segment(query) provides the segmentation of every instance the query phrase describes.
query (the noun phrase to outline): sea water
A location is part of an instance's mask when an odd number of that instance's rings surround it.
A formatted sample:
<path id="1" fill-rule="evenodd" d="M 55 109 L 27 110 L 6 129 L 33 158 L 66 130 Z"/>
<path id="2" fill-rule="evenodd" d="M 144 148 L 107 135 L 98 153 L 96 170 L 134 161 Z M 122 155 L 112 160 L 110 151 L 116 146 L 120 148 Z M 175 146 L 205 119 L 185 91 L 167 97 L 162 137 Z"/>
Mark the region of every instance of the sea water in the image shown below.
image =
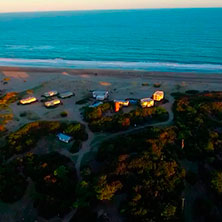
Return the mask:
<path id="1" fill-rule="evenodd" d="M 86 11 L 50 12 L 22 13 L 14 13 L 0 14 L 0 66 L 19 66 L 42 67 L 91 68 L 124 69 L 156 71 L 177 71 L 206 72 L 222 73 L 222 8 L 207 8 L 203 9 L 180 9 L 120 10 Z"/>

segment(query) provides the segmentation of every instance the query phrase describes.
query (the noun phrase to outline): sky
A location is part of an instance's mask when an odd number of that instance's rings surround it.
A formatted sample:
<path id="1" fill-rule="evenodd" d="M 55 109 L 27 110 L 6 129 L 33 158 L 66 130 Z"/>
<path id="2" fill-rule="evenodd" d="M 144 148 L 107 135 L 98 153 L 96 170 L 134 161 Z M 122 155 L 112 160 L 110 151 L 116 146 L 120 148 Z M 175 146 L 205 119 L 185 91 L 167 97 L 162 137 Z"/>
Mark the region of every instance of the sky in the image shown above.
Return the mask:
<path id="1" fill-rule="evenodd" d="M 222 7 L 222 0 L 0 0 L 0 12 L 13 12 L 36 11 L 52 11 L 75 10 L 83 10 L 104 9 L 122 9 L 145 8 L 179 8 L 202 7 Z"/>

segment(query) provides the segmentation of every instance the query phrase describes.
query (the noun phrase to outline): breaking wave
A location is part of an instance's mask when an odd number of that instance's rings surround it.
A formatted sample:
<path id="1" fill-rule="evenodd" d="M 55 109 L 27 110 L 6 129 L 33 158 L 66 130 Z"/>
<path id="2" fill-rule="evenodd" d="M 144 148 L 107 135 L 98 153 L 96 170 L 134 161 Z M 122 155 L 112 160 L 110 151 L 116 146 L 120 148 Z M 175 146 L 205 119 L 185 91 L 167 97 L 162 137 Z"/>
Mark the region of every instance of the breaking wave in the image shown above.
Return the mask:
<path id="1" fill-rule="evenodd" d="M 36 67 L 65 68 L 88 69 L 92 68 L 99 69 L 115 69 L 136 70 L 159 71 L 173 71 L 202 72 L 207 72 L 222 73 L 222 64 L 187 64 L 168 62 L 134 62 L 112 61 L 81 61 L 75 60 L 53 59 L 18 59 L 4 58 L 0 58 L 0 66 L 8 66 L 31 67 Z"/>

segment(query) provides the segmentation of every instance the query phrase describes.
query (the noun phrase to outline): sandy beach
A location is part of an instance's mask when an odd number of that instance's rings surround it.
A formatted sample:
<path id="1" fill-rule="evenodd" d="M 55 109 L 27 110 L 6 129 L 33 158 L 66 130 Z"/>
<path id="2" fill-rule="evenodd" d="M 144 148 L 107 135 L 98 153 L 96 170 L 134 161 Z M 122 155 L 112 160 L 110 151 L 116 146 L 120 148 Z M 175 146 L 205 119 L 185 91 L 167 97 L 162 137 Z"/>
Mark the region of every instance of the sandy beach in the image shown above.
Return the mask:
<path id="1" fill-rule="evenodd" d="M 61 119 L 60 114 L 63 111 L 67 111 L 69 114 L 67 118 L 71 120 L 82 121 L 79 112 L 80 106 L 75 104 L 77 101 L 89 96 L 92 90 L 108 90 L 110 94 L 110 99 L 141 98 L 149 97 L 158 89 L 164 90 L 167 99 L 170 100 L 172 105 L 173 99 L 171 95 L 172 92 L 184 92 L 188 90 L 197 90 L 202 91 L 206 90 L 213 91 L 221 90 L 222 79 L 222 75 L 218 74 L 183 73 L 155 72 L 136 71 L 116 70 L 84 70 L 68 69 L 36 68 L 4 67 L 0 67 L 0 91 L 2 95 L 8 92 L 25 92 L 26 90 L 25 96 L 33 95 L 40 100 L 43 93 L 52 90 L 57 90 L 58 92 L 71 91 L 75 93 L 75 97 L 63 100 L 63 105 L 56 108 L 47 110 L 41 102 L 36 103 L 26 106 L 19 106 L 15 103 L 11 104 L 10 107 L 14 117 L 14 121 L 10 121 L 7 127 L 9 130 L 12 129 L 17 128 L 31 121 L 39 119 L 52 120 Z M 21 118 L 20 114 L 26 110 L 31 111 L 27 118 Z M 154 87 L 155 83 L 161 84 L 159 88 Z M 89 100 L 89 104 L 93 102 Z M 7 83 L 4 84 L 5 79 Z"/>

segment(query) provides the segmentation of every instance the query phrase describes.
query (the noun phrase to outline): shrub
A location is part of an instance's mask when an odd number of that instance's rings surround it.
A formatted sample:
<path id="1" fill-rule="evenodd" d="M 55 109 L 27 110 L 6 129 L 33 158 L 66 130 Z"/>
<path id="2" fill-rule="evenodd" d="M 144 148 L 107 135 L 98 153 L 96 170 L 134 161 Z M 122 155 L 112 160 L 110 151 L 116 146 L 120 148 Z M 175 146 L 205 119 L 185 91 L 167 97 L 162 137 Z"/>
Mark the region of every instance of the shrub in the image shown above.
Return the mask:
<path id="1" fill-rule="evenodd" d="M 28 183 L 24 177 L 24 176 L 21 175 L 16 168 L 18 166 L 15 166 L 11 163 L 4 166 L 0 167 L 0 179 L 1 177 L 0 186 L 0 199 L 3 201 L 7 203 L 12 203 L 21 199 L 25 192 L 27 187 Z"/>
<path id="2" fill-rule="evenodd" d="M 60 113 L 60 116 L 63 117 L 67 117 L 68 116 L 68 112 L 66 111 L 64 111 Z"/>
<path id="3" fill-rule="evenodd" d="M 156 88 L 158 88 L 162 85 L 159 83 L 154 83 L 154 85 L 152 85 Z"/>
<path id="4" fill-rule="evenodd" d="M 197 94 L 200 92 L 197 90 L 187 90 L 186 93 L 189 94 L 193 94 L 191 95 Z"/>
<path id="5" fill-rule="evenodd" d="M 71 146 L 70 151 L 71 153 L 75 153 L 79 152 L 80 148 L 81 150 L 82 145 L 82 141 L 80 140 L 75 140 L 72 147 Z"/>
<path id="6" fill-rule="evenodd" d="M 20 117 L 26 117 L 27 116 L 27 112 L 25 111 L 20 113 Z"/>
<path id="7" fill-rule="evenodd" d="M 64 156 L 54 152 L 52 153 L 39 156 L 37 155 L 27 156 L 24 160 L 25 168 L 25 172 L 26 176 L 31 177 L 35 184 L 36 194 L 34 197 L 34 207 L 36 207 L 39 213 L 39 215 L 47 219 L 60 215 L 63 216 L 68 213 L 71 209 L 74 202 L 76 198 L 75 192 L 75 188 L 77 183 L 77 178 L 75 169 L 73 169 L 71 160 Z"/>
<path id="8" fill-rule="evenodd" d="M 88 96 L 87 98 L 84 98 L 76 102 L 77 106 L 78 105 L 86 104 L 89 100 Z"/>

